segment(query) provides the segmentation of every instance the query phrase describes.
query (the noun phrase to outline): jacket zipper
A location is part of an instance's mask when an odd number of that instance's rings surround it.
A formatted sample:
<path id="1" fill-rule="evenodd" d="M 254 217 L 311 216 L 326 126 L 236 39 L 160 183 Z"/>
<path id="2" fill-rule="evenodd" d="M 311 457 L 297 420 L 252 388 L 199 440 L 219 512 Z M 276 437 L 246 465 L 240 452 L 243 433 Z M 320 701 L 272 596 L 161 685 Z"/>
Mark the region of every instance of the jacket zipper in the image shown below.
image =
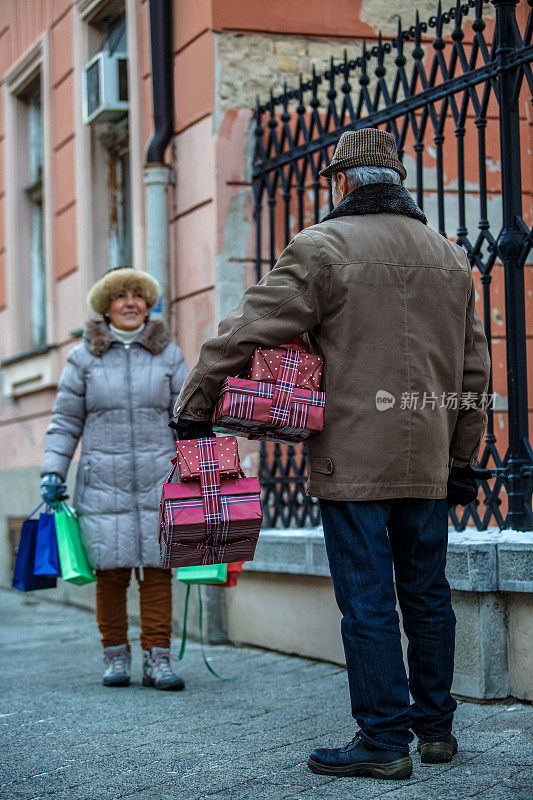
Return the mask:
<path id="1" fill-rule="evenodd" d="M 135 457 L 135 446 L 133 426 L 132 393 L 130 359 L 130 349 L 133 344 L 128 347 L 123 347 L 126 352 L 127 360 L 127 378 L 128 396 L 130 431 L 131 462 L 132 468 L 132 483 L 134 499 L 134 504 L 136 519 L 136 531 L 138 539 L 138 555 L 139 565 L 141 568 L 143 564 L 142 541 L 140 526 L 140 514 L 138 502 L 137 479 Z"/>

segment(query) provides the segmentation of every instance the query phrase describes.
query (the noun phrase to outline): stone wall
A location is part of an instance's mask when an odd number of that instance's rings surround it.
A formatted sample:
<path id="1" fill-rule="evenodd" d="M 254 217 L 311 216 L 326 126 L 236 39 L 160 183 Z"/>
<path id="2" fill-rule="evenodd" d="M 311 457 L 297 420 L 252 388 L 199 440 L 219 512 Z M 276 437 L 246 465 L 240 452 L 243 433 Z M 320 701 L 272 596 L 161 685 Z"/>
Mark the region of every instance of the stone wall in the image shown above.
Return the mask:
<path id="1" fill-rule="evenodd" d="M 362 0 L 359 16 L 360 20 L 368 24 L 377 31 L 381 30 L 384 35 L 396 35 L 399 16 L 402 20 L 402 26 L 405 30 L 414 23 L 417 10 L 421 21 L 426 21 L 436 15 L 437 3 L 433 0 L 402 0 L 401 4 L 390 0 Z M 495 17 L 495 7 L 485 4 L 484 11 L 484 19 L 491 19 Z M 443 1 L 442 6 L 445 12 L 456 4 Z M 471 8 L 469 18 L 473 19 L 473 12 Z"/>
<path id="2" fill-rule="evenodd" d="M 533 701 L 533 649 L 530 644 L 533 627 L 533 533 L 491 530 L 482 533 L 467 531 L 460 533 L 450 530 L 447 575 L 452 591 L 452 601 L 457 619 L 454 694 L 481 699 L 491 699 L 511 696 Z M 247 564 L 241 580 L 227 595 L 227 615 L 228 635 L 231 641 L 254 644 L 342 664 L 344 660 L 339 629 L 340 614 L 336 608 L 321 527 L 304 531 L 264 531 L 259 540 L 254 561 Z"/>
<path id="3" fill-rule="evenodd" d="M 310 79 L 314 67 L 318 75 L 329 68 L 331 56 L 337 63 L 344 58 L 345 48 L 350 58 L 358 57 L 362 51 L 362 43 L 352 39 L 314 39 L 295 36 L 285 36 L 230 33 L 217 35 L 217 93 L 219 114 L 236 107 L 254 108 L 258 95 L 262 103 L 268 100 L 270 90 L 275 94 L 283 92 L 285 84 L 290 88 L 298 87 L 300 73 L 305 81 Z M 319 97 L 324 102 L 328 86 L 323 84 L 320 88 Z"/>

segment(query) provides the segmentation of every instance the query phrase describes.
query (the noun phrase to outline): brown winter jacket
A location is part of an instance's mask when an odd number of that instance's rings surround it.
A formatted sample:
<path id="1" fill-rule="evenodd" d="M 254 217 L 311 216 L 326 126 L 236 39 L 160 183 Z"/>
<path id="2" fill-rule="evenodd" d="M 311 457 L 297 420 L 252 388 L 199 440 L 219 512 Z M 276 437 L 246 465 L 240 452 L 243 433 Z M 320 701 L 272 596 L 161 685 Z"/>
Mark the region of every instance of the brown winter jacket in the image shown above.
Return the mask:
<path id="1" fill-rule="evenodd" d="M 404 187 L 378 184 L 357 189 L 345 198 L 325 220 L 299 233 L 284 251 L 273 270 L 257 285 L 248 288 L 238 306 L 219 324 L 218 335 L 203 344 L 198 362 L 184 385 L 175 407 L 174 416 L 192 420 L 209 420 L 223 379 L 242 370 L 256 346 L 276 346 L 308 330 L 313 348 L 325 356 L 324 389 L 326 393 L 325 429 L 309 441 L 309 494 L 325 499 L 355 501 L 405 497 L 445 498 L 450 464 L 474 464 L 487 421 L 482 396 L 487 390 L 490 366 L 487 343 L 476 309 L 472 272 L 464 251 L 428 227 L 424 216 Z M 382 391 L 394 396 L 394 402 L 378 403 Z"/>

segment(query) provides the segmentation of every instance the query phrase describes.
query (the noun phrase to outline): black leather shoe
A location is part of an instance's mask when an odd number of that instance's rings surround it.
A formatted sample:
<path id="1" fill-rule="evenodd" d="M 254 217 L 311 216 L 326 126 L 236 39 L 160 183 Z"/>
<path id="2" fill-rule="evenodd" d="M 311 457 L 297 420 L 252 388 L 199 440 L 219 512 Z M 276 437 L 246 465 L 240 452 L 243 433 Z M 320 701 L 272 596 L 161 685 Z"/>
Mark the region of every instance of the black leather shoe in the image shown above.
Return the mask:
<path id="1" fill-rule="evenodd" d="M 458 748 L 458 744 L 456 739 L 451 733 L 442 739 L 437 741 L 433 741 L 421 736 L 418 741 L 417 750 L 420 754 L 422 763 L 434 764 L 437 763 L 449 763 L 457 752 Z"/>
<path id="2" fill-rule="evenodd" d="M 396 779 L 409 778 L 413 770 L 412 759 L 408 753 L 404 754 L 394 751 L 375 748 L 363 742 L 358 733 L 349 744 L 341 748 L 319 748 L 314 750 L 309 757 L 308 764 L 309 769 L 315 773 L 320 774 L 338 776 L 356 776 L 386 779 Z"/>

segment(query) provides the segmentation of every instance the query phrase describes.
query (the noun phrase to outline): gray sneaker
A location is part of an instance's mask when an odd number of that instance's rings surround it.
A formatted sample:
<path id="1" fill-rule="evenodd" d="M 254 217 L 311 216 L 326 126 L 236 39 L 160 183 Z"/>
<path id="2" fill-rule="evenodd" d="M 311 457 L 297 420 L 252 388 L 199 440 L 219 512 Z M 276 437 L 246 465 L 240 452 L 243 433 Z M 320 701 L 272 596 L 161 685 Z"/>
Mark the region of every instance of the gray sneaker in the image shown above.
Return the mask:
<path id="1" fill-rule="evenodd" d="M 184 680 L 173 672 L 170 666 L 170 650 L 167 648 L 155 647 L 150 651 L 143 651 L 143 686 L 153 686 L 157 689 L 178 691 L 184 689 L 185 685 Z"/>
<path id="2" fill-rule="evenodd" d="M 121 645 L 104 648 L 104 660 L 106 667 L 103 677 L 102 685 L 109 686 L 125 686 L 129 685 L 131 676 L 131 654 L 126 643 Z"/>

